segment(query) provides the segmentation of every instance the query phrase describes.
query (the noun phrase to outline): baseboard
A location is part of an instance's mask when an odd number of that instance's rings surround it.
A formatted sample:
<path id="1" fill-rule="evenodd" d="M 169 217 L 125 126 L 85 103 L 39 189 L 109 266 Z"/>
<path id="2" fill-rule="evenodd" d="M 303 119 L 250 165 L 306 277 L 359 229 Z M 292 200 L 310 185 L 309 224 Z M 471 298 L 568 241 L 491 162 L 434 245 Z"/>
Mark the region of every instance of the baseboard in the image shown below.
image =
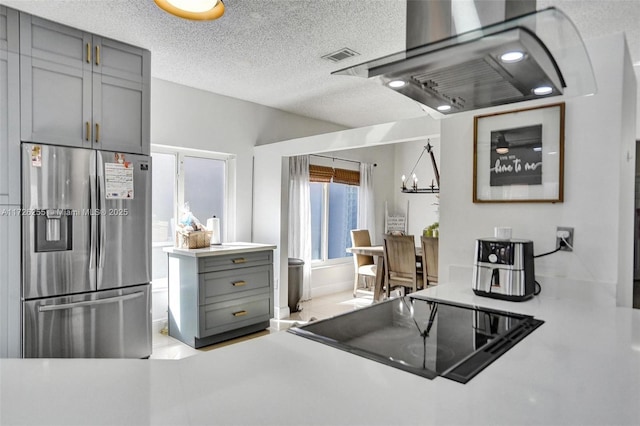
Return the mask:
<path id="1" fill-rule="evenodd" d="M 346 282 L 341 282 L 322 286 L 318 287 L 311 287 L 311 294 L 312 298 L 315 297 L 319 297 L 323 296 L 337 293 L 353 289 L 353 281 Z"/>
<path id="2" fill-rule="evenodd" d="M 276 319 L 281 319 L 286 318 L 290 316 L 290 310 L 288 306 L 282 307 L 278 307 L 276 306 L 274 310 L 275 318 Z"/>
<path id="3" fill-rule="evenodd" d="M 161 319 L 157 319 L 152 321 L 152 333 L 160 333 L 162 329 L 168 326 L 168 320 L 167 318 L 163 318 Z"/>

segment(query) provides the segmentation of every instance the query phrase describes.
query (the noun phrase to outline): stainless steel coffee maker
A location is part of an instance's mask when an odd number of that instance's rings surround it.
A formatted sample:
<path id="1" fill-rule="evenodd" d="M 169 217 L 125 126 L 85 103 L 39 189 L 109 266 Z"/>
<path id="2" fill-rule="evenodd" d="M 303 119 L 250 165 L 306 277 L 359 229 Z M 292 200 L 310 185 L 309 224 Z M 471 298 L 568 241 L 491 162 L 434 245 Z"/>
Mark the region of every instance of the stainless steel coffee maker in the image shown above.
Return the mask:
<path id="1" fill-rule="evenodd" d="M 503 240 L 494 238 L 476 239 L 475 256 L 472 287 L 475 294 L 488 297 L 513 301 L 522 301 L 533 297 L 535 290 L 535 277 L 533 247 L 533 241 L 515 239 Z"/>

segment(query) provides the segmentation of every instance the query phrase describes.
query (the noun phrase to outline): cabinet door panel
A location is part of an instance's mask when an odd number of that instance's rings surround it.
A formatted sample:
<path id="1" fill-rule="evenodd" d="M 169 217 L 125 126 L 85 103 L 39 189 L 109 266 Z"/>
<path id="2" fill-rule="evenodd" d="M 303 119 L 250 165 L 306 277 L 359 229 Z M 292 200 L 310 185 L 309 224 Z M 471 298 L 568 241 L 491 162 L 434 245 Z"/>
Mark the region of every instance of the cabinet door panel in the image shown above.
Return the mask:
<path id="1" fill-rule="evenodd" d="M 18 34 L 18 16 L 16 11 L 0 7 L 0 204 L 20 204 L 19 147 L 20 140 L 19 129 L 19 56 L 17 52 Z"/>
<path id="2" fill-rule="evenodd" d="M 8 168 L 9 164 L 8 151 L 9 146 L 8 115 L 9 110 L 8 99 L 8 91 L 9 87 L 8 78 L 8 74 L 9 64 L 8 59 L 9 55 L 8 52 L 0 50 L 0 204 L 9 204 L 9 180 L 10 176 Z"/>
<path id="3" fill-rule="evenodd" d="M 72 67 L 92 69 L 90 58 L 92 54 L 91 45 L 91 37 L 88 33 L 23 13 L 20 13 L 20 54 Z"/>
<path id="4" fill-rule="evenodd" d="M 8 39 L 7 18 L 7 12 L 5 6 L 0 6 L 0 50 L 8 50 Z"/>
<path id="5" fill-rule="evenodd" d="M 141 83 L 148 82 L 150 59 L 149 52 L 141 48 L 136 47 L 106 38 L 94 36 L 93 41 L 94 45 L 99 47 L 99 63 L 98 65 L 94 60 L 94 72 L 99 72 L 106 75 Z M 97 56 L 98 53 L 94 52 Z"/>
<path id="6" fill-rule="evenodd" d="M 20 234 L 20 216 L 16 213 L 20 206 L 0 206 L 0 228 L 0 358 L 20 358 Z"/>
<path id="7" fill-rule="evenodd" d="M 102 74 L 93 74 L 93 121 L 99 125 L 99 141 L 94 136 L 94 147 L 111 151 L 146 154 L 144 141 L 148 132 L 148 116 L 145 109 L 148 86 L 138 83 L 112 77 Z"/>
<path id="8" fill-rule="evenodd" d="M 18 22 L 18 12 L 12 9 L 8 9 L 4 6 L 0 6 L 0 50 L 11 51 L 9 52 L 19 53 Z"/>
<path id="9" fill-rule="evenodd" d="M 19 204 L 20 200 L 19 185 L 20 177 L 19 158 L 20 154 L 19 147 L 19 98 L 18 87 L 19 75 L 18 54 L 0 50 L 0 204 Z"/>
<path id="10" fill-rule="evenodd" d="M 91 71 L 66 66 L 21 55 L 21 100 L 21 135 L 23 141 L 55 144 L 79 147 L 90 147 L 91 143 L 89 139 L 91 128 Z"/>

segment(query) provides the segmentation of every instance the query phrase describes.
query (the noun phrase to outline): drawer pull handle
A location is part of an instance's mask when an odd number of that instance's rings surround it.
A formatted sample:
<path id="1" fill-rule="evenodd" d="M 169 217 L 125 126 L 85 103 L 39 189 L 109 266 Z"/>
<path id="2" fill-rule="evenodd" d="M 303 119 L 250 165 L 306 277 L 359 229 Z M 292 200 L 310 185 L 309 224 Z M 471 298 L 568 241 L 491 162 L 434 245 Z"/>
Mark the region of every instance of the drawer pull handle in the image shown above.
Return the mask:
<path id="1" fill-rule="evenodd" d="M 238 317 L 247 315 L 248 312 L 245 310 L 241 310 L 243 311 L 234 312 L 233 315 L 234 317 Z"/>
<path id="2" fill-rule="evenodd" d="M 246 259 L 244 258 L 237 258 L 232 260 L 232 263 L 237 264 L 245 263 L 246 261 Z"/>
<path id="3" fill-rule="evenodd" d="M 92 59 L 91 58 L 91 45 L 92 44 L 88 43 L 86 45 L 86 61 L 87 63 L 91 63 Z"/>
<path id="4" fill-rule="evenodd" d="M 246 282 L 244 281 L 235 281 L 237 282 L 232 282 L 232 285 L 235 286 L 242 286 L 246 285 Z"/>

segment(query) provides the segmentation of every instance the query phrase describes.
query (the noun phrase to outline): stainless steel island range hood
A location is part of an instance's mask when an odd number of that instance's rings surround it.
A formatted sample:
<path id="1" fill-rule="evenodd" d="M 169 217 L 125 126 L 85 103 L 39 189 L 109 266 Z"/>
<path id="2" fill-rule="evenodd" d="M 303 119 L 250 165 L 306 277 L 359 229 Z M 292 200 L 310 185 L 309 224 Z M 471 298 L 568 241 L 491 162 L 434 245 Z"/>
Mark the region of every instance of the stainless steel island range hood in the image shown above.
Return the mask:
<path id="1" fill-rule="evenodd" d="M 448 114 L 546 97 L 564 95 L 569 97 L 596 93 L 596 85 L 588 55 L 577 29 L 565 14 L 554 7 L 535 12 L 535 0 L 407 0 L 407 50 L 372 61 L 334 72 L 338 75 L 352 75 L 372 79 L 442 114 Z"/>

